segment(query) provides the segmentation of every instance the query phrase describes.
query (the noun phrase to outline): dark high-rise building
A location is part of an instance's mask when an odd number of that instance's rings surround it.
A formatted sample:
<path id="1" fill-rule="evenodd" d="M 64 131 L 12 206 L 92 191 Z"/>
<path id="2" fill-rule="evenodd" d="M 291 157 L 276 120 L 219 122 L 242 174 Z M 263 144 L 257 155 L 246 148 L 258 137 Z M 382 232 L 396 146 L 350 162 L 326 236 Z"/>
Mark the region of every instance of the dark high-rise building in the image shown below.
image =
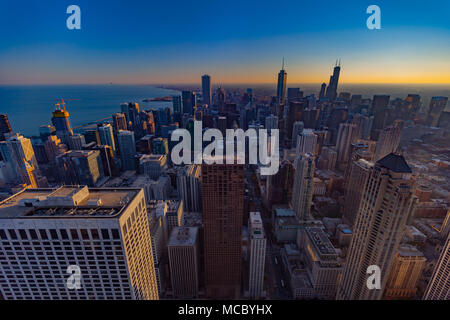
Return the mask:
<path id="1" fill-rule="evenodd" d="M 438 127 L 443 128 L 445 128 L 449 129 L 450 127 L 450 111 L 443 111 L 440 115 L 438 123 Z"/>
<path id="2" fill-rule="evenodd" d="M 287 75 L 286 71 L 284 69 L 284 60 L 283 58 L 282 68 L 278 74 L 277 94 L 277 100 L 278 104 L 284 104 L 285 100 L 286 93 Z"/>
<path id="3" fill-rule="evenodd" d="M 323 98 L 325 95 L 326 87 L 326 83 L 322 83 L 321 88 L 319 94 L 319 100 Z"/>
<path id="4" fill-rule="evenodd" d="M 281 162 L 280 167 L 277 173 L 273 175 L 268 176 L 267 181 L 267 194 L 266 192 L 268 202 L 272 205 L 275 204 L 287 204 L 291 201 L 293 185 L 294 185 L 294 175 L 295 171 L 293 166 L 289 160 L 285 160 Z"/>
<path id="5" fill-rule="evenodd" d="M 340 72 L 340 61 L 339 59 L 339 64 L 337 60 L 333 71 L 333 75 L 331 76 L 330 77 L 330 81 L 326 91 L 326 96 L 330 99 L 328 100 L 333 101 L 336 99 L 337 95 L 337 90 Z"/>
<path id="6" fill-rule="evenodd" d="M 448 101 L 448 97 L 436 96 L 431 99 L 429 107 L 427 122 L 428 125 L 434 127 L 438 125 L 439 118 L 441 114 L 445 109 Z"/>
<path id="7" fill-rule="evenodd" d="M 72 150 L 62 155 L 57 157 L 56 160 L 60 181 L 68 185 L 82 185 L 95 186 L 98 181 L 104 177 L 104 174 L 100 152 L 96 150 Z"/>
<path id="8" fill-rule="evenodd" d="M 93 142 L 98 145 L 100 145 L 101 144 L 100 137 L 98 130 L 94 129 L 95 130 L 86 130 L 84 133 L 85 140 L 86 144 Z"/>
<path id="9" fill-rule="evenodd" d="M 206 296 L 213 298 L 239 298 L 241 283 L 241 244 L 244 204 L 244 165 L 238 164 L 202 164 L 202 196 L 204 231 L 204 251 Z"/>
<path id="10" fill-rule="evenodd" d="M 130 124 L 132 125 L 128 125 L 128 129 L 135 130 L 135 128 L 138 128 L 139 116 L 139 112 L 140 112 L 139 108 L 139 104 L 135 102 L 130 102 L 128 103 L 122 103 L 121 106 L 121 112 L 125 114 L 127 122 L 128 124 L 132 123 Z"/>
<path id="11" fill-rule="evenodd" d="M 226 100 L 225 96 L 225 92 L 223 88 L 221 87 L 219 87 L 216 92 L 217 98 L 217 105 L 220 112 L 222 111 L 225 105 L 225 100 Z"/>
<path id="12" fill-rule="evenodd" d="M 205 75 L 202 76 L 202 94 L 203 104 L 211 105 L 211 93 L 212 95 L 211 86 L 211 78 L 210 76 L 205 74 Z"/>
<path id="13" fill-rule="evenodd" d="M 126 130 L 128 129 L 127 124 L 126 115 L 123 113 L 116 113 L 112 115 L 113 122 L 112 125 L 115 133 L 116 133 L 120 130 Z"/>
<path id="14" fill-rule="evenodd" d="M 303 99 L 303 92 L 299 90 L 301 89 L 299 88 L 288 88 L 287 91 L 287 98 L 288 102 L 295 101 L 299 101 L 302 97 Z"/>
<path id="15" fill-rule="evenodd" d="M 68 137 L 72 135 L 73 135 L 73 133 L 69 120 L 69 112 L 65 109 L 65 105 L 62 101 L 63 108 L 62 110 L 59 103 L 56 104 L 58 108 L 52 113 L 53 117 L 52 118 L 52 122 L 55 127 L 56 131 L 56 135 L 66 144 L 69 145 L 69 141 Z"/>
<path id="16" fill-rule="evenodd" d="M 182 111 L 182 97 L 180 96 L 174 96 L 172 97 L 172 101 L 173 111 L 174 115 L 180 115 Z"/>
<path id="17" fill-rule="evenodd" d="M 372 102 L 371 113 L 374 117 L 371 133 L 371 140 L 378 140 L 379 134 L 381 130 L 385 127 L 387 113 L 386 111 L 389 103 L 390 97 L 389 95 L 375 95 Z"/>
<path id="18" fill-rule="evenodd" d="M 0 141 L 4 141 L 5 139 L 5 134 L 12 133 L 12 129 L 11 128 L 10 123 L 6 114 L 0 114 Z"/>
<path id="19" fill-rule="evenodd" d="M 196 106 L 196 95 L 194 92 L 190 91 L 182 91 L 182 101 L 183 113 L 192 115 L 194 110 Z"/>

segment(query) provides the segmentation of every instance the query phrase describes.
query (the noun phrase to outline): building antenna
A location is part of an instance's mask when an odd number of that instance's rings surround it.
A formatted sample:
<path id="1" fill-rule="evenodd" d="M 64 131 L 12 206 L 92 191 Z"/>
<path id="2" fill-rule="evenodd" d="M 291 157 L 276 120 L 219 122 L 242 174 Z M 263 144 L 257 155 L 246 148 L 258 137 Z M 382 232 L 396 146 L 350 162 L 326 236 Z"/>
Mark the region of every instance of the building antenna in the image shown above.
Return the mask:
<path id="1" fill-rule="evenodd" d="M 284 70 L 284 63 L 285 65 L 284 60 L 284 56 L 282 59 L 282 70 Z"/>

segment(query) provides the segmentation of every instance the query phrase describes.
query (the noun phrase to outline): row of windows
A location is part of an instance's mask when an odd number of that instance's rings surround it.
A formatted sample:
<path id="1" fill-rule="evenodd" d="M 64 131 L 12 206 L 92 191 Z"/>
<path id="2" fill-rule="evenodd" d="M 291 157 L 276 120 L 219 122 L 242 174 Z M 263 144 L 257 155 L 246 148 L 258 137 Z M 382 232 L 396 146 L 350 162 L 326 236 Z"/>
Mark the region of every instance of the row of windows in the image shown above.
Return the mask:
<path id="1" fill-rule="evenodd" d="M 20 229 L 16 230 L 12 229 L 0 229 L 0 240 L 16 240 L 20 238 L 22 240 L 46 240 L 50 239 L 55 240 L 70 240 L 68 239 L 77 240 L 81 239 L 84 240 L 108 240 L 112 239 L 116 240 L 120 240 L 119 229 L 101 229 L 99 234 L 99 229 L 68 229 L 70 230 L 62 229 L 37 229 L 39 230 L 31 229 Z"/>

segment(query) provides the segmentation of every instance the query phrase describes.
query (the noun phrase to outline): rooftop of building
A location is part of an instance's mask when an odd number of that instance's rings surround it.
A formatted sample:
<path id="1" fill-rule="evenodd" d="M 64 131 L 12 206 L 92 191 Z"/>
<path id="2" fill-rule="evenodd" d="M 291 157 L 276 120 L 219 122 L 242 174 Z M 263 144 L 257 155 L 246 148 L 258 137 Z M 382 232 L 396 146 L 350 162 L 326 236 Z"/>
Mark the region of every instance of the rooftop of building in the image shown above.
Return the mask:
<path id="1" fill-rule="evenodd" d="M 404 244 L 400 246 L 398 250 L 398 254 L 403 257 L 422 257 L 425 255 L 420 251 L 415 247 L 415 246 L 407 244 Z"/>
<path id="2" fill-rule="evenodd" d="M 168 245 L 171 246 L 191 246 L 195 244 L 197 239 L 198 232 L 198 228 L 196 227 L 175 227 L 172 231 L 169 240 Z"/>
<path id="3" fill-rule="evenodd" d="M 0 219 L 17 218 L 110 218 L 120 215 L 122 211 L 134 198 L 141 189 L 93 188 L 89 188 L 86 186 L 63 186 L 58 188 L 25 189 L 6 199 L 0 203 Z"/>
<path id="4" fill-rule="evenodd" d="M 376 162 L 378 164 L 394 172 L 399 173 L 412 173 L 412 171 L 408 164 L 403 156 L 398 154 L 391 153 Z"/>
<path id="5" fill-rule="evenodd" d="M 292 209 L 286 208 L 276 208 L 275 211 L 276 217 L 294 217 L 295 215 L 294 211 Z"/>
<path id="6" fill-rule="evenodd" d="M 310 228 L 306 228 L 306 231 L 313 244 L 319 253 L 323 255 L 335 255 L 337 254 L 335 249 L 325 232 L 320 228 L 314 227 L 308 227 Z"/>

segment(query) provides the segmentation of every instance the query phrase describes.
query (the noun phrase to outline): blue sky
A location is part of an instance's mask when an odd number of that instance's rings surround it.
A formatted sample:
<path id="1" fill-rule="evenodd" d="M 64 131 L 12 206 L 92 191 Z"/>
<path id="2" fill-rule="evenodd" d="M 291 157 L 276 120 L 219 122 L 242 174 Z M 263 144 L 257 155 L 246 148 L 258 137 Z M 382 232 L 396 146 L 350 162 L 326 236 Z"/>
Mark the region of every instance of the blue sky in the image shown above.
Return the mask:
<path id="1" fill-rule="evenodd" d="M 280 67 L 282 57 L 286 58 L 289 79 L 298 82 L 326 82 L 335 58 L 341 57 L 343 65 L 343 82 L 375 82 L 450 83 L 450 1 L 316 1 L 229 1 L 85 1 L 81 0 L 63 1 L 3 1 L 0 17 L 0 84 L 43 83 L 170 83 L 197 82 L 202 73 L 210 73 L 216 82 L 270 82 Z M 81 9 L 81 30 L 67 30 L 66 25 L 66 7 L 76 3 Z M 381 9 L 381 30 L 367 30 L 366 25 L 366 7 L 376 3 Z"/>

